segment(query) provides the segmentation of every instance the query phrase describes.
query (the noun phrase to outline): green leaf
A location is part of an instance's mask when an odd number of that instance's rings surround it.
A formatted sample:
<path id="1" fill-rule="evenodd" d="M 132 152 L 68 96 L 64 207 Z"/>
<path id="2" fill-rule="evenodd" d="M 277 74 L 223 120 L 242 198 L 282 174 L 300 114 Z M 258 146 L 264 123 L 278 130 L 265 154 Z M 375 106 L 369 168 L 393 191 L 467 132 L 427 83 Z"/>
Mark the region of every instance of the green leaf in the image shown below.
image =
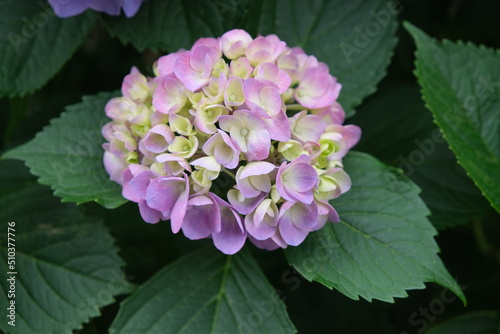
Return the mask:
<path id="1" fill-rule="evenodd" d="M 147 48 L 154 50 L 164 49 L 170 52 L 174 52 L 181 48 L 189 49 L 196 39 L 202 37 L 219 36 L 223 34 L 222 17 L 216 4 L 209 0 L 149 0 L 143 3 L 138 13 L 133 18 L 105 17 L 104 22 L 111 34 L 119 38 L 122 43 L 130 43 L 137 49 L 141 51 Z"/>
<path id="2" fill-rule="evenodd" d="M 137 290 L 123 302 L 116 318 L 111 327 L 110 332 L 115 334 L 136 333 L 150 334 L 157 333 L 165 334 L 174 333 L 196 334 L 205 333 L 222 334 L 245 333 L 279 334 L 297 332 L 286 313 L 284 304 L 267 280 L 250 254 L 244 250 L 233 256 L 225 256 L 211 247 L 200 249 L 189 254 L 164 268 Z"/>
<path id="3" fill-rule="evenodd" d="M 396 166 L 404 171 L 406 175 L 422 189 L 421 197 L 432 212 L 429 218 L 435 227 L 439 229 L 466 224 L 472 220 L 483 215 L 491 209 L 490 205 L 462 168 L 457 164 L 455 155 L 448 149 L 448 145 L 439 130 L 432 121 L 432 115 L 425 107 L 421 98 L 418 85 L 397 80 L 384 80 L 376 94 L 366 100 L 355 115 L 350 121 L 362 128 L 363 132 L 360 143 L 355 147 L 361 151 L 369 153 L 385 162 Z"/>
<path id="4" fill-rule="evenodd" d="M 75 51 L 83 42 L 87 34 L 96 21 L 96 15 L 91 12 L 68 19 L 61 19 L 57 17 L 47 2 L 43 1 L 21 0 L 0 0 L 0 96 L 6 95 L 13 96 L 23 95 L 38 89 L 54 76 Z"/>
<path id="5" fill-rule="evenodd" d="M 425 334 L 454 334 L 458 333 L 477 334 L 496 334 L 500 333 L 500 311 L 481 311 L 477 312 L 469 313 L 449 320 L 435 327 L 427 332 Z"/>
<path id="6" fill-rule="evenodd" d="M 328 64 L 331 72 L 343 86 L 339 99 L 349 116 L 353 114 L 353 109 L 360 104 L 363 99 L 374 92 L 377 84 L 386 75 L 386 68 L 389 64 L 393 49 L 396 43 L 395 33 L 397 25 L 396 17 L 397 13 L 402 8 L 393 8 L 391 1 L 379 0 L 340 0 L 336 1 L 320 0 L 311 1 L 307 0 L 278 0 L 274 1 L 254 1 L 242 26 L 254 34 L 269 34 L 274 33 L 287 42 L 288 46 L 300 46 L 309 54 L 316 56 L 319 60 Z"/>
<path id="7" fill-rule="evenodd" d="M 9 281 L 2 279 L 0 283 L 0 308 L 5 311 L 11 304 L 11 300 L 15 300 L 15 327 L 7 324 L 4 318 L 0 323 L 0 329 L 13 334 L 70 333 L 90 318 L 100 315 L 99 308 L 114 302 L 114 296 L 130 291 L 131 286 L 125 279 L 120 269 L 124 264 L 118 255 L 111 236 L 98 219 L 84 216 L 80 208 L 73 204 L 68 203 L 62 204 L 51 193 L 48 188 L 36 183 L 30 175 L 26 176 L 21 163 L 12 161 L 1 161 L 0 166 L 0 183 L 4 185 L 0 202 L 0 220 L 2 224 L 0 254 L 0 270 L 9 278 L 15 275 L 15 296 L 11 295 L 12 289 Z M 15 263 L 12 263 L 8 253 L 15 247 Z M 15 222 L 12 230 L 8 230 L 7 222 Z M 10 181 L 13 175 L 17 175 L 15 183 Z"/>
<path id="8" fill-rule="evenodd" d="M 419 190 L 411 181 L 392 168 L 386 166 L 367 154 L 351 152 L 344 161 L 346 170 L 352 180 L 351 191 L 330 202 L 338 211 L 341 222 L 336 224 L 328 224 L 321 230 L 310 235 L 301 246 L 286 248 L 286 255 L 290 263 L 309 281 L 317 281 L 330 288 L 335 288 L 350 298 L 357 300 L 360 296 L 369 301 L 376 299 L 393 303 L 395 297 L 407 297 L 406 289 L 424 289 L 424 282 L 434 282 L 448 288 L 456 294 L 465 302 L 465 297 L 459 286 L 447 271 L 437 254 L 439 249 L 433 237 L 438 234 L 426 217 L 430 213 L 418 196 Z"/>
<path id="9" fill-rule="evenodd" d="M 110 180 L 102 162 L 104 152 L 101 146 L 104 139 L 101 135 L 101 127 L 108 121 L 103 108 L 108 101 L 118 93 L 103 93 L 95 96 L 83 97 L 83 102 L 67 107 L 67 111 L 63 113 L 41 132 L 36 135 L 34 139 L 5 153 L 2 158 L 24 160 L 33 174 L 39 177 L 39 182 L 52 187 L 56 196 L 61 196 L 63 201 L 71 201 L 80 203 L 95 201 L 108 208 L 113 208 L 127 202 L 121 195 L 121 186 Z"/>
<path id="10" fill-rule="evenodd" d="M 427 156 L 422 164 L 412 164 L 414 167 L 414 171 L 410 170 L 405 174 L 422 189 L 421 197 L 433 214 L 429 218 L 435 227 L 439 229 L 444 229 L 467 224 L 476 219 L 484 216 L 491 211 L 494 211 L 470 178 L 468 178 L 463 168 L 457 164 L 456 157 L 450 150 L 447 143 L 436 143 L 435 148 L 433 153 Z M 425 146 L 417 147 L 406 155 L 406 161 L 411 164 L 409 159 L 412 158 L 416 161 L 420 161 L 416 152 L 421 152 L 425 154 Z M 435 132 L 431 132 L 428 137 L 420 142 L 428 148 L 432 148 L 432 134 L 438 133 L 438 129 L 434 129 Z"/>
<path id="11" fill-rule="evenodd" d="M 471 44 L 455 43 L 448 41 L 438 42 L 407 22 L 405 26 L 413 37 L 417 46 L 416 73 L 426 105 L 433 113 L 435 121 L 442 130 L 444 135 L 461 164 L 495 209 L 500 211 L 500 188 L 498 180 L 500 171 L 500 52 Z"/>

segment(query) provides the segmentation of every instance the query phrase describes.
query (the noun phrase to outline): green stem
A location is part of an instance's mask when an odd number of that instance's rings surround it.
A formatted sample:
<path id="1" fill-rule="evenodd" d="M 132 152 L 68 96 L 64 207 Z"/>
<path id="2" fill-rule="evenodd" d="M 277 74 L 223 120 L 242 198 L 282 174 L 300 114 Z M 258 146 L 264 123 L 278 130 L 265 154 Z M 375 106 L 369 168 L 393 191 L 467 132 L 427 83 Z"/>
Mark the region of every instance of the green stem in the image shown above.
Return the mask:
<path id="1" fill-rule="evenodd" d="M 487 254 L 491 253 L 492 249 L 492 247 L 490 243 L 489 243 L 487 239 L 483 228 L 482 221 L 478 219 L 475 219 L 472 224 L 476 242 L 480 251 L 485 254 Z"/>
<path id="2" fill-rule="evenodd" d="M 223 170 L 224 174 L 225 173 L 235 180 L 236 180 L 236 178 L 235 174 L 234 174 L 227 169 L 225 167 Z"/>
<path id="3" fill-rule="evenodd" d="M 295 111 L 300 111 L 308 109 L 297 103 L 293 104 L 288 104 L 284 106 L 286 106 L 286 110 Z"/>

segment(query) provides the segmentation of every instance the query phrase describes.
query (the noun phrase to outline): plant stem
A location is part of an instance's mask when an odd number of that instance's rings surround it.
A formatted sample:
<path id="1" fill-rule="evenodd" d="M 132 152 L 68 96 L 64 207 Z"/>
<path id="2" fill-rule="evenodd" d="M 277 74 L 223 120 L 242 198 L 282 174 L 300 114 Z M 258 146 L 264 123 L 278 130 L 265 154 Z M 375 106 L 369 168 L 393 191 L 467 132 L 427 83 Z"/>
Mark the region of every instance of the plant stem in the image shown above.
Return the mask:
<path id="1" fill-rule="evenodd" d="M 479 219 L 475 219 L 472 223 L 474 233 L 476 241 L 477 244 L 479 249 L 482 253 L 487 254 L 491 253 L 492 249 L 491 245 L 488 241 L 485 234 L 482 223 L 483 222 Z"/>
<path id="2" fill-rule="evenodd" d="M 305 107 L 297 103 L 293 104 L 288 104 L 284 106 L 286 106 L 286 110 L 297 111 L 301 111 L 306 109 Z"/>
<path id="3" fill-rule="evenodd" d="M 229 170 L 225 168 L 223 170 L 224 174 L 225 173 L 235 180 L 236 180 L 236 176 L 231 172 Z"/>

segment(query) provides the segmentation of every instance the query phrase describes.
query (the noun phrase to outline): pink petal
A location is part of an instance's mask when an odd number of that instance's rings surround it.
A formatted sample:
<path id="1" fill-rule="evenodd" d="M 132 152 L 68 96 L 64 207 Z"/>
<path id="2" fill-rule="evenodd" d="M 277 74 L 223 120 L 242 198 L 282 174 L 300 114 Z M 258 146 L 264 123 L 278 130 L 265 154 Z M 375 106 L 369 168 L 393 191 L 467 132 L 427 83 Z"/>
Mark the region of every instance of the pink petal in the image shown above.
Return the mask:
<path id="1" fill-rule="evenodd" d="M 148 186 L 149 186 L 150 182 L 155 176 L 151 171 L 147 170 L 140 173 L 134 177 L 133 177 L 129 183 L 130 187 L 135 194 L 141 199 L 145 199 Z"/>
<path id="2" fill-rule="evenodd" d="M 210 73 L 205 73 L 205 64 L 204 60 L 201 64 L 198 62 L 194 62 L 197 66 L 202 68 L 193 68 L 191 64 L 191 53 L 192 52 L 188 51 L 180 55 L 175 59 L 174 72 L 176 76 L 185 86 L 190 91 L 194 92 L 203 86 L 209 81 Z"/>
<path id="3" fill-rule="evenodd" d="M 249 240 L 257 247 L 263 249 L 271 251 L 277 249 L 281 247 L 271 238 L 264 240 L 258 240 L 253 237 L 250 235 L 248 235 Z"/>
<path id="4" fill-rule="evenodd" d="M 191 167 L 187 160 L 181 157 L 174 154 L 166 153 L 162 153 L 164 154 L 157 155 L 155 159 L 157 162 L 162 163 L 175 162 L 177 163 L 183 168 L 189 172 L 191 172 Z M 165 165 L 165 171 L 169 174 L 173 173 L 172 172 L 172 171 L 168 169 L 168 164 Z"/>
<path id="5" fill-rule="evenodd" d="M 217 171 L 217 172 L 221 171 L 221 165 L 217 163 L 213 156 L 206 156 L 197 159 L 191 162 L 191 165 L 200 167 L 205 168 L 210 171 Z"/>
<path id="6" fill-rule="evenodd" d="M 300 113 L 293 116 L 293 128 L 292 133 L 295 138 L 303 142 L 318 142 L 320 138 L 328 124 L 319 116 L 315 115 L 304 115 L 308 112 L 304 110 Z"/>
<path id="7" fill-rule="evenodd" d="M 282 204 L 280 211 L 279 230 L 281 235 L 286 243 L 293 246 L 296 246 L 303 242 L 307 235 L 318 223 L 318 210 L 317 206 L 314 202 L 310 205 L 306 205 L 299 202 L 294 203 L 290 202 L 286 202 Z"/>
<path id="8" fill-rule="evenodd" d="M 254 237 L 259 240 L 264 240 L 272 237 L 276 233 L 279 216 L 278 210 L 276 206 L 270 199 L 266 199 L 257 207 L 255 211 L 247 215 L 245 219 L 245 225 L 249 233 Z M 274 213 L 268 214 L 269 208 Z"/>
<path id="9" fill-rule="evenodd" d="M 254 187 L 250 182 L 248 178 L 238 180 L 237 178 L 237 185 L 241 192 L 245 197 L 252 198 L 259 196 L 262 192 Z"/>
<path id="10" fill-rule="evenodd" d="M 258 240 L 265 240 L 271 238 L 276 232 L 278 226 L 271 226 L 265 223 L 260 224 L 256 224 L 254 216 L 255 216 L 255 211 L 245 216 L 245 226 L 249 234 Z"/>
<path id="11" fill-rule="evenodd" d="M 253 71 L 253 68 L 247 58 L 243 57 L 241 57 L 236 60 L 231 61 L 229 71 L 230 76 L 235 76 L 239 77 L 243 79 L 246 79 L 250 77 Z"/>
<path id="12" fill-rule="evenodd" d="M 218 133 L 220 134 L 222 139 L 225 144 L 238 154 L 240 153 L 239 149 L 237 145 L 230 137 L 227 133 L 219 129 L 218 128 Z"/>
<path id="13" fill-rule="evenodd" d="M 126 169 L 123 173 L 123 177 L 122 194 L 123 197 L 131 201 L 138 203 L 141 199 L 130 186 L 130 180 L 134 177 L 130 170 Z"/>
<path id="14" fill-rule="evenodd" d="M 259 107 L 260 103 L 260 94 L 259 96 L 260 91 L 265 85 L 266 84 L 255 79 L 250 78 L 243 81 L 243 90 L 247 105 L 253 110 Z"/>
<path id="15" fill-rule="evenodd" d="M 194 197 L 188 201 L 187 211 L 182 224 L 182 231 L 187 238 L 194 240 L 205 238 L 209 236 L 213 233 L 217 233 L 221 231 L 221 219 L 219 205 L 210 195 L 202 195 Z"/>
<path id="16" fill-rule="evenodd" d="M 260 203 L 267 194 L 261 193 L 256 197 L 250 198 L 243 197 L 243 201 L 240 201 L 238 194 L 239 190 L 235 189 L 230 189 L 227 194 L 228 200 L 231 204 L 234 209 L 235 209 L 241 214 L 245 215 L 253 211 Z"/>
<path id="17" fill-rule="evenodd" d="M 292 54 L 287 54 L 282 56 L 277 60 L 277 64 L 279 68 L 285 71 L 290 77 L 293 81 L 297 81 L 299 79 L 298 76 L 299 62 L 296 56 Z"/>
<path id="18" fill-rule="evenodd" d="M 331 106 L 328 106 L 323 108 L 312 110 L 312 113 L 321 117 L 328 125 L 335 124 L 343 124 L 345 117 L 345 112 L 342 107 L 339 103 L 335 101 Z"/>
<path id="19" fill-rule="evenodd" d="M 281 98 L 280 92 L 274 87 L 270 86 L 264 86 L 260 91 L 259 95 L 267 113 L 272 116 L 278 115 L 282 109 L 283 102 Z"/>
<path id="20" fill-rule="evenodd" d="M 247 129 L 254 130 L 258 130 L 263 129 L 265 128 L 265 124 L 263 120 L 255 114 L 248 110 L 238 110 L 234 111 L 233 116 L 235 116 L 240 119 Z"/>
<path id="21" fill-rule="evenodd" d="M 167 114 L 177 113 L 185 104 L 187 100 L 187 97 L 184 91 L 184 87 L 181 81 L 179 81 L 176 77 L 169 75 L 170 76 L 158 77 L 155 79 L 158 84 L 153 94 L 153 105 L 158 111 L 162 113 Z"/>
<path id="22" fill-rule="evenodd" d="M 213 195 L 219 205 L 221 218 L 221 231 L 217 233 L 212 233 L 212 238 L 215 246 L 224 253 L 229 255 L 234 254 L 242 248 L 245 242 L 247 235 L 246 231 L 243 227 L 240 216 L 229 204 L 218 197 Z"/>
<path id="23" fill-rule="evenodd" d="M 349 150 L 359 142 L 361 135 L 361 130 L 358 126 L 354 125 L 344 125 L 344 130 L 342 134 L 344 139 L 346 142 L 347 149 Z"/>
<path id="24" fill-rule="evenodd" d="M 219 119 L 219 125 L 222 130 L 229 132 L 233 127 L 238 128 L 238 129 L 243 127 L 244 125 L 242 121 L 237 117 L 236 118 L 233 112 L 233 115 L 221 115 Z"/>
<path id="25" fill-rule="evenodd" d="M 283 102 L 277 88 L 273 85 L 259 81 L 255 79 L 250 78 L 243 81 L 243 92 L 246 99 L 246 103 L 249 108 L 260 116 L 268 119 L 279 114 L 282 110 Z"/>
<path id="26" fill-rule="evenodd" d="M 318 175 L 315 170 L 312 166 L 305 163 L 300 163 L 288 168 L 286 175 L 287 180 L 295 191 L 300 192 L 308 191 L 312 189 L 317 184 L 318 180 Z"/>
<path id="27" fill-rule="evenodd" d="M 332 223 L 336 223 L 340 222 L 340 219 L 337 212 L 336 211 L 327 201 L 317 201 L 316 203 L 318 207 L 318 225 L 312 229 L 314 230 L 318 230 L 322 228 L 325 224 L 328 221 Z"/>
<path id="28" fill-rule="evenodd" d="M 249 178 L 249 179 L 253 187 L 265 193 L 269 193 L 271 186 L 270 178 L 266 175 L 259 175 Z"/>
<path id="29" fill-rule="evenodd" d="M 225 166 L 229 169 L 235 168 L 238 164 L 240 151 L 236 143 L 222 130 L 218 130 L 218 133 L 207 140 L 203 146 L 203 152 L 208 155 L 213 155 L 218 163 Z"/>
<path id="30" fill-rule="evenodd" d="M 206 38 L 201 38 L 196 41 L 193 45 L 191 49 L 194 53 L 194 50 L 203 45 L 204 46 L 210 49 L 210 52 L 208 52 L 212 62 L 215 63 L 222 55 L 222 51 L 220 45 L 220 40 L 215 38 L 209 37 L 204 37 Z M 199 52 L 202 53 L 206 52 L 206 48 Z"/>
<path id="31" fill-rule="evenodd" d="M 241 97 L 241 95 L 234 95 L 238 98 L 234 101 L 231 101 L 231 94 L 234 93 L 240 93 L 242 89 L 243 80 L 241 78 L 237 77 L 230 77 L 225 88 L 226 88 L 224 92 L 224 104 L 229 108 L 240 106 L 245 102 Z"/>
<path id="32" fill-rule="evenodd" d="M 155 153 L 161 153 L 166 151 L 169 145 L 174 139 L 174 135 L 171 129 L 167 125 L 163 124 L 158 124 L 148 131 L 146 135 L 142 140 L 145 148 L 149 151 Z"/>
<path id="33" fill-rule="evenodd" d="M 215 147 L 214 154 L 217 162 L 229 169 L 234 169 L 238 164 L 239 158 L 237 154 L 232 150 L 222 145 L 218 145 Z"/>
<path id="34" fill-rule="evenodd" d="M 225 56 L 229 59 L 234 59 L 240 56 L 245 54 L 246 48 L 251 41 L 252 41 L 252 37 L 245 31 L 241 29 L 234 29 L 225 33 L 221 36 L 220 43 Z"/>
<path id="35" fill-rule="evenodd" d="M 266 125 L 266 130 L 269 132 L 271 139 L 286 142 L 291 139 L 291 130 L 289 121 L 284 111 L 281 111 L 279 114 L 269 119 L 264 118 L 263 120 Z"/>
<path id="36" fill-rule="evenodd" d="M 334 168 L 328 171 L 328 173 L 333 177 L 338 185 L 339 190 L 339 195 L 338 193 L 337 197 L 341 195 L 340 194 L 345 193 L 350 190 L 351 186 L 351 180 L 349 176 L 343 169 L 339 168 Z"/>
<path id="37" fill-rule="evenodd" d="M 310 166 L 310 156 L 302 155 L 287 165 L 286 162 L 282 163 L 278 171 L 276 181 L 277 190 L 282 197 L 289 201 L 299 201 L 303 203 L 310 204 L 313 200 L 313 187 L 315 187 L 318 181 L 318 177 L 316 172 L 312 166 Z"/>
<path id="38" fill-rule="evenodd" d="M 123 179 L 122 175 L 127 168 L 127 164 L 123 159 L 112 153 L 106 150 L 103 157 L 103 162 L 106 170 L 109 175 L 111 180 L 116 182 L 123 185 Z"/>
<path id="39" fill-rule="evenodd" d="M 145 171 L 149 171 L 150 169 L 147 167 L 143 165 L 137 164 L 132 164 L 128 166 L 128 167 L 133 176 L 136 176 Z"/>
<path id="40" fill-rule="evenodd" d="M 148 205 L 156 210 L 170 213 L 181 192 L 180 186 L 184 183 L 183 179 L 179 177 L 160 176 L 152 180 L 147 187 L 146 194 L 146 198 Z"/>
<path id="41" fill-rule="evenodd" d="M 189 182 L 188 178 L 186 174 L 184 174 L 185 186 L 184 190 L 179 195 L 170 215 L 171 227 L 173 233 L 177 233 L 180 229 L 186 213 L 188 200 L 189 196 Z"/>
<path id="42" fill-rule="evenodd" d="M 293 246 L 297 246 L 303 242 L 309 233 L 309 231 L 304 229 L 300 229 L 293 224 L 291 218 L 287 215 L 280 221 L 279 230 L 282 236 L 286 243 Z"/>
<path id="43" fill-rule="evenodd" d="M 265 80 L 273 83 L 277 85 L 280 94 L 284 93 L 290 86 L 292 82 L 292 80 L 288 74 L 273 63 L 262 63 L 256 68 L 256 72 L 255 79 L 260 80 Z"/>
<path id="44" fill-rule="evenodd" d="M 261 63 L 270 62 L 274 62 L 285 48 L 286 47 L 286 43 L 282 41 L 275 35 L 269 35 L 265 37 L 260 36 L 253 40 L 247 47 L 245 55 L 253 66 L 255 66 Z"/>
<path id="45" fill-rule="evenodd" d="M 269 155 L 270 152 L 271 142 L 270 136 L 267 130 L 264 129 L 260 130 L 252 130 L 248 133 L 247 142 L 247 151 L 246 156 L 248 161 L 257 161 L 266 159 Z"/>
<path id="46" fill-rule="evenodd" d="M 145 200 L 141 200 L 138 204 L 139 204 L 139 208 L 141 216 L 145 222 L 154 224 L 159 222 L 159 221 L 162 217 L 162 216 L 161 212 L 153 209 L 148 206 Z"/>
<path id="47" fill-rule="evenodd" d="M 175 61 L 179 55 L 185 52 L 186 51 L 182 50 L 177 52 L 176 52 L 163 56 L 158 59 L 158 71 L 161 77 L 162 76 L 172 74 L 174 71 L 175 65 L 174 67 Z"/>
<path id="48" fill-rule="evenodd" d="M 245 166 L 241 172 L 240 177 L 241 180 L 250 176 L 259 175 L 263 175 L 268 174 L 276 169 L 275 165 L 271 163 L 263 161 L 258 161 L 260 162 L 253 162 L 249 163 Z"/>
<path id="49" fill-rule="evenodd" d="M 146 200 L 149 207 L 162 212 L 164 216 L 171 219 L 171 226 L 173 233 L 177 233 L 180 230 L 186 209 L 189 192 L 189 184 L 187 176 L 185 173 L 183 178 L 177 177 L 159 177 L 151 181 L 147 189 L 146 196 Z"/>
<path id="50" fill-rule="evenodd" d="M 322 108 L 331 105 L 338 97 L 341 87 L 332 76 L 328 73 L 328 69 L 323 67 L 317 66 L 319 67 L 312 67 L 307 69 L 298 87 L 294 92 L 294 96 L 297 101 L 304 106 L 311 109 Z"/>

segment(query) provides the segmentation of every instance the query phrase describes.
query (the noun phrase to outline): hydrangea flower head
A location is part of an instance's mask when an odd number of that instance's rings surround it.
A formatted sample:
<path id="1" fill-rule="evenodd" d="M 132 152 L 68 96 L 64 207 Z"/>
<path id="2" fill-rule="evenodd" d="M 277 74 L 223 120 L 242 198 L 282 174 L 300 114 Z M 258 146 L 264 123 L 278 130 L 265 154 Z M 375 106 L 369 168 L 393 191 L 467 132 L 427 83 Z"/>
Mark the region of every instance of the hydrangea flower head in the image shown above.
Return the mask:
<path id="1" fill-rule="evenodd" d="M 212 238 L 216 248 L 227 254 L 233 254 L 240 250 L 247 239 L 258 247 L 269 250 L 300 245 L 310 232 L 320 229 L 328 222 L 339 222 L 338 214 L 328 201 L 350 190 L 351 182 L 342 165 L 342 159 L 359 140 L 362 131 L 355 125 L 343 125 L 345 114 L 337 99 L 342 87 L 329 72 L 328 66 L 298 48 L 290 48 L 275 35 L 252 37 L 243 30 L 235 29 L 218 38 L 203 38 L 197 41 L 190 50 L 182 50 L 159 58 L 154 67 L 155 77 L 147 78 L 135 68 L 125 77 L 122 87 L 123 96 L 112 99 L 106 106 L 106 113 L 112 120 L 101 129 L 105 140 L 104 164 L 112 180 L 122 185 L 124 197 L 138 204 L 143 219 L 150 224 L 169 219 L 173 234 L 180 231 L 190 239 Z"/>

